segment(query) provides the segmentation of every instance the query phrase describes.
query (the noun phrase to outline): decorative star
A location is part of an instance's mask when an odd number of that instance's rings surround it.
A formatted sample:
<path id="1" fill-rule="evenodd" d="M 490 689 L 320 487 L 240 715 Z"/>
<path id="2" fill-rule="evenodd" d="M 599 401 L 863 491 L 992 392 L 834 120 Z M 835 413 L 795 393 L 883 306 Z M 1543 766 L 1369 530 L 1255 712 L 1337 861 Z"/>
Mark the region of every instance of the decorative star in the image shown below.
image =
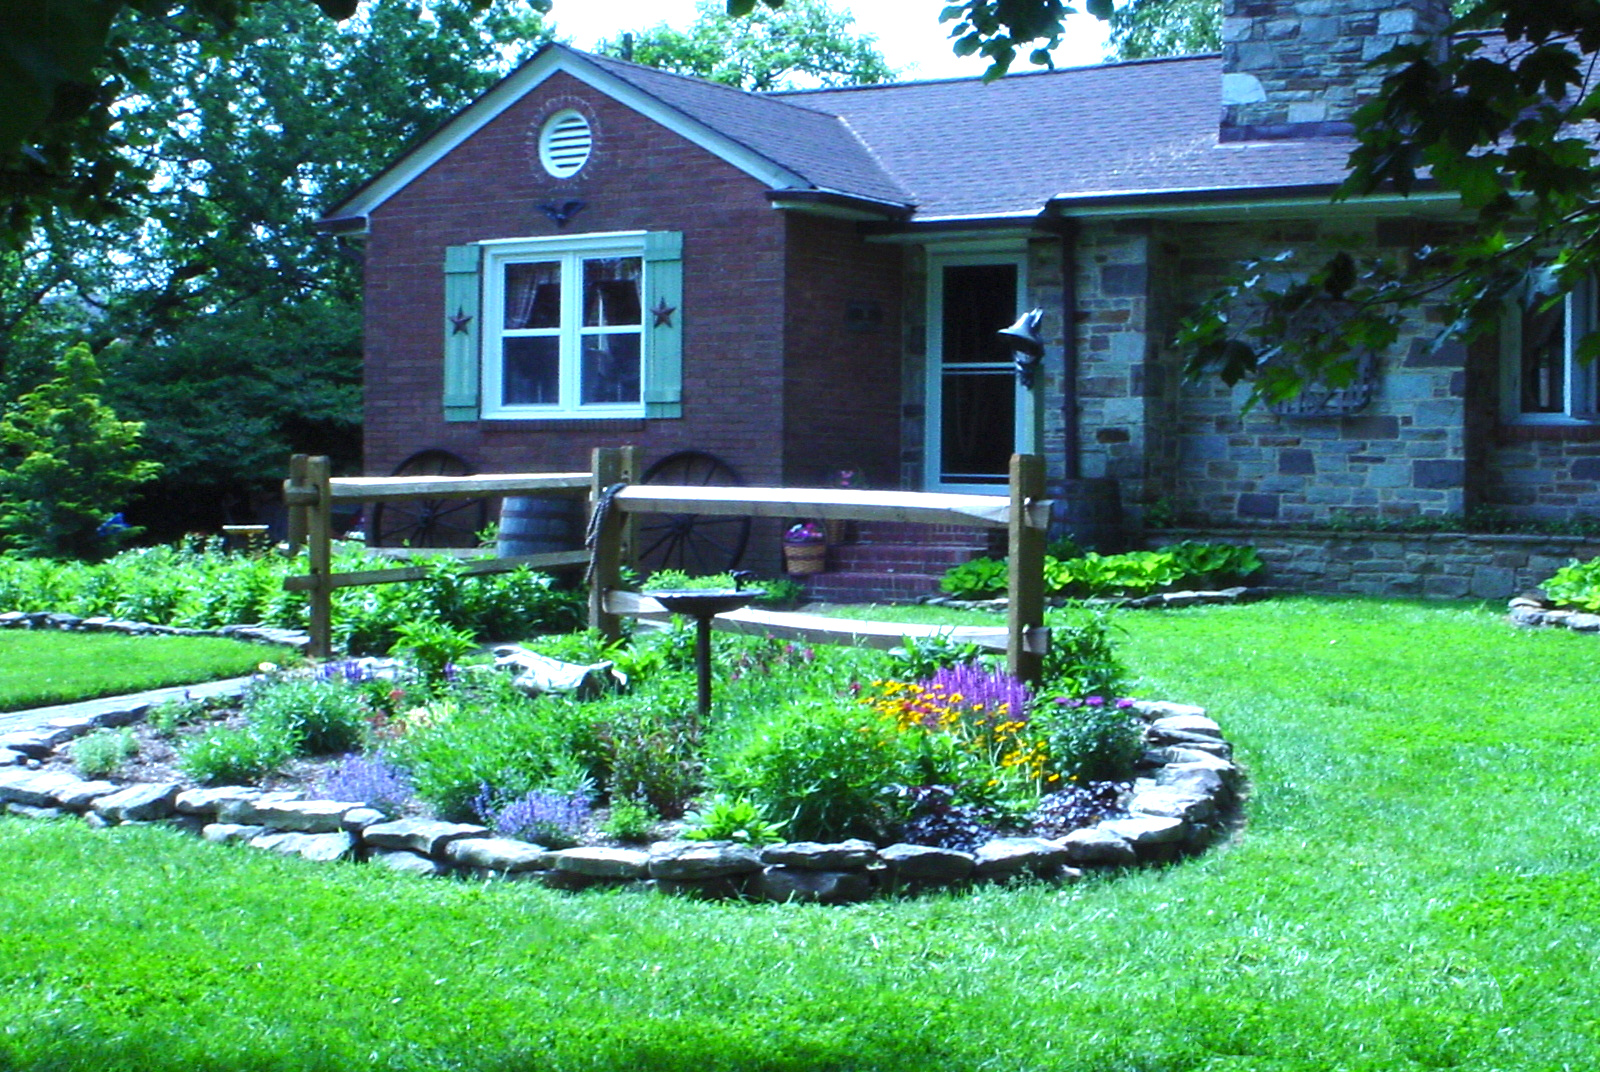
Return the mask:
<path id="1" fill-rule="evenodd" d="M 466 314 L 463 308 L 458 307 L 457 313 L 448 318 L 453 330 L 451 334 L 464 334 L 468 333 L 470 323 L 474 318 L 470 315 Z"/>
<path id="2" fill-rule="evenodd" d="M 676 307 L 670 306 L 666 303 L 664 298 L 659 298 L 657 304 L 651 311 L 654 317 L 654 326 L 672 327 L 672 316 L 676 311 Z"/>

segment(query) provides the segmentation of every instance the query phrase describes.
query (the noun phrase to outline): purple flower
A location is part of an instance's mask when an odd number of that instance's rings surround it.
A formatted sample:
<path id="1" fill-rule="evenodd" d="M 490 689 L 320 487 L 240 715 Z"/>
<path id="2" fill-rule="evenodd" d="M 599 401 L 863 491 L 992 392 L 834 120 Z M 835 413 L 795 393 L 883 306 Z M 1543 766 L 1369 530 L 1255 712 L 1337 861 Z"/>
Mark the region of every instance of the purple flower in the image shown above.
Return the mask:
<path id="1" fill-rule="evenodd" d="M 359 801 L 387 811 L 399 811 L 412 799 L 414 789 L 406 772 L 388 763 L 381 754 L 365 757 L 352 753 L 344 756 L 337 767 L 330 771 L 320 784 L 318 791 L 328 799 L 343 801 Z"/>
<path id="2" fill-rule="evenodd" d="M 929 689 L 947 698 L 960 696 L 959 705 L 966 710 L 981 709 L 984 720 L 997 720 L 1003 706 L 1006 720 L 1022 722 L 1028 719 L 1029 693 L 1025 685 L 1004 671 L 991 671 L 977 664 L 968 663 L 940 669 L 926 684 Z"/>
<path id="3" fill-rule="evenodd" d="M 1104 706 L 1105 702 L 1105 698 L 1097 695 L 1093 695 L 1085 698 L 1084 703 L 1089 706 L 1094 707 Z"/>
<path id="4" fill-rule="evenodd" d="M 501 836 L 528 840 L 554 848 L 566 847 L 577 844 L 591 811 L 587 797 L 580 792 L 565 794 L 549 791 L 535 790 L 502 806 L 493 790 L 485 784 L 472 806 L 484 823 Z"/>
<path id="5" fill-rule="evenodd" d="M 1119 698 L 1116 702 L 1115 706 L 1120 709 L 1125 709 L 1130 708 L 1134 705 L 1135 701 L 1130 698 Z"/>

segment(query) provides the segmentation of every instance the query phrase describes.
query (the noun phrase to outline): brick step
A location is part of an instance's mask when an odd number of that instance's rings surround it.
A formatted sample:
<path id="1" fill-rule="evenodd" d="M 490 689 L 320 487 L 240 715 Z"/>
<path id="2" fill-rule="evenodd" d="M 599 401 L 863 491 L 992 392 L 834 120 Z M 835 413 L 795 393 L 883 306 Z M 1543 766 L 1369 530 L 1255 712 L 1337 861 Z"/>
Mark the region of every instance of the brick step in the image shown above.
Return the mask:
<path id="1" fill-rule="evenodd" d="M 803 579 L 808 600 L 816 602 L 851 603 L 864 602 L 910 602 L 924 596 L 938 594 L 941 576 L 922 573 L 889 573 L 832 572 L 809 575 Z"/>
<path id="2" fill-rule="evenodd" d="M 979 556 L 979 550 L 967 547 L 847 544 L 832 546 L 828 549 L 828 563 L 831 570 L 859 572 L 898 571 L 934 572 L 944 570 Z"/>
<path id="3" fill-rule="evenodd" d="M 1005 536 L 1004 531 L 959 526 L 918 524 L 909 522 L 872 522 L 857 522 L 854 528 L 857 544 L 902 544 L 911 545 L 932 544 L 975 547 L 981 550 L 990 546 L 991 539 L 997 539 L 1003 543 Z"/>

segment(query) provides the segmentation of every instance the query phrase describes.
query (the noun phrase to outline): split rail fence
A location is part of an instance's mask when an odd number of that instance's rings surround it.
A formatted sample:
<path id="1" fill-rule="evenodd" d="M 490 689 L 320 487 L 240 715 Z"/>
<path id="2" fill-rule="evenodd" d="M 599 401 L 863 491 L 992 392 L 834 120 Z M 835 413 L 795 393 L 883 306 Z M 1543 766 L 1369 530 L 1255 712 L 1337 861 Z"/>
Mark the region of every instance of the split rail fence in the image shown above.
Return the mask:
<path id="1" fill-rule="evenodd" d="M 326 458 L 295 455 L 284 490 L 291 548 L 307 544 L 309 574 L 285 578 L 285 588 L 309 593 L 312 655 L 326 658 L 332 650 L 332 592 L 343 587 L 419 580 L 427 569 L 414 567 L 339 573 L 331 571 L 333 503 L 516 496 L 588 494 L 590 503 L 607 501 L 587 549 L 471 561 L 464 567 L 467 574 L 503 573 L 525 565 L 536 568 L 587 565 L 590 579 L 589 625 L 607 637 L 620 637 L 625 617 L 662 621 L 672 617 L 654 598 L 620 588 L 635 517 L 655 513 L 794 519 L 886 521 L 1007 529 L 1010 597 L 1005 628 L 959 627 L 858 620 L 747 608 L 716 615 L 713 629 L 803 641 L 894 648 L 907 637 L 941 636 L 1006 654 L 1009 671 L 1027 681 L 1037 680 L 1049 641 L 1044 614 L 1043 560 L 1051 502 L 1044 499 L 1043 461 L 1037 455 L 1013 455 L 1007 496 L 816 488 L 715 487 L 636 484 L 633 447 L 595 449 L 590 472 L 466 476 L 332 478 Z"/>

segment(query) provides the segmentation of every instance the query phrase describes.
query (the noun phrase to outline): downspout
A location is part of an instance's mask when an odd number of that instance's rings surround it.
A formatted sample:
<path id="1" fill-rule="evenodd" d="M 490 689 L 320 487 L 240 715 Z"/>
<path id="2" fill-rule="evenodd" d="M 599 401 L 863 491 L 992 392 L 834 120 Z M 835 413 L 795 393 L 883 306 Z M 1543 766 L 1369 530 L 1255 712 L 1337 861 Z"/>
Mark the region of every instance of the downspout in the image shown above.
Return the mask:
<path id="1" fill-rule="evenodd" d="M 1077 326 L 1078 322 L 1077 280 L 1076 276 L 1077 258 L 1078 220 L 1069 217 L 1061 220 L 1062 321 L 1063 327 L 1062 384 L 1063 473 L 1066 480 L 1077 480 L 1081 475 L 1081 451 L 1079 437 L 1078 377 L 1079 373 Z"/>

